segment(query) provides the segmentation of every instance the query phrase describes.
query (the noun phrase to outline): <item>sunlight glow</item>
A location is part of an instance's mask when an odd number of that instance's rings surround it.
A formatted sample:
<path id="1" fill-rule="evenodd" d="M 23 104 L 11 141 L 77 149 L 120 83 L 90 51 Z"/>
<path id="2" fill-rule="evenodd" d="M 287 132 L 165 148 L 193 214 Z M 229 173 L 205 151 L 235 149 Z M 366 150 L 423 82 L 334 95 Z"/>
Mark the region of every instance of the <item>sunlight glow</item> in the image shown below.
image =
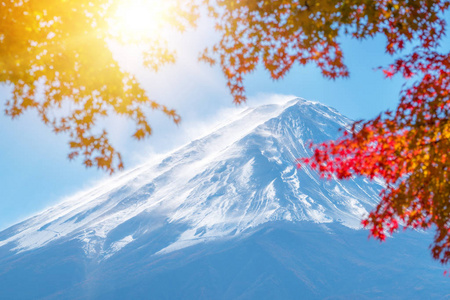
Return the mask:
<path id="1" fill-rule="evenodd" d="M 167 17 L 171 1 L 163 0 L 123 0 L 117 7 L 111 23 L 111 32 L 127 42 L 138 42 L 147 39 L 158 38 L 163 24 Z"/>

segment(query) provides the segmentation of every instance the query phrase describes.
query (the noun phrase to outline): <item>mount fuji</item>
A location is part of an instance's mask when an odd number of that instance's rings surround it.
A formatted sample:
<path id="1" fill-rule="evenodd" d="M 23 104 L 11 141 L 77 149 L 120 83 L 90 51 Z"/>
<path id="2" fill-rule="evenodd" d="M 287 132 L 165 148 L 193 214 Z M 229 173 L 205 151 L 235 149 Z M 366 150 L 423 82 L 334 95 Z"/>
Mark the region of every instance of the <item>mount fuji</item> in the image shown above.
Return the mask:
<path id="1" fill-rule="evenodd" d="M 210 133 L 174 151 L 102 183 L 1 232 L 0 237 L 0 299 L 369 299 L 376 298 L 421 299 L 450 298 L 450 280 L 443 276 L 444 267 L 431 260 L 428 248 L 431 238 L 429 233 L 408 231 L 398 234 L 381 244 L 367 238 L 369 233 L 361 228 L 361 219 L 377 204 L 383 181 L 355 177 L 345 181 L 320 179 L 318 175 L 307 168 L 296 169 L 296 158 L 310 155 L 309 140 L 316 143 L 336 138 L 353 123 L 333 109 L 322 104 L 301 99 L 295 99 L 283 104 L 263 105 L 248 109 Z"/>

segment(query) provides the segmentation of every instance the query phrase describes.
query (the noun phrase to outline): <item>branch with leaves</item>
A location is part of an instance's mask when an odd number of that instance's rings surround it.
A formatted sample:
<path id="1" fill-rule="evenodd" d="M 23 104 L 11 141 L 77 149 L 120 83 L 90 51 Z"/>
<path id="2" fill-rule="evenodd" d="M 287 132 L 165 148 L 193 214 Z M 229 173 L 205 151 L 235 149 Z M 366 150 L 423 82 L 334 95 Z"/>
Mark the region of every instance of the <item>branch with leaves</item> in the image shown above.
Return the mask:
<path id="1" fill-rule="evenodd" d="M 437 232 L 432 248 L 433 257 L 446 264 L 450 259 L 450 195 L 448 150 L 450 146 L 450 54 L 437 51 L 446 29 L 445 15 L 450 6 L 450 1 L 410 0 L 175 0 L 170 13 L 170 25 L 181 31 L 196 24 L 201 12 L 206 11 L 215 26 L 220 42 L 200 52 L 200 59 L 212 65 L 219 64 L 235 103 L 246 101 L 244 77 L 261 65 L 273 79 L 281 79 L 296 64 L 314 63 L 326 78 L 334 79 L 350 76 L 339 41 L 341 35 L 361 40 L 381 35 L 386 37 L 386 53 L 400 55 L 407 45 L 415 46 L 409 55 L 404 55 L 383 71 L 387 78 L 398 74 L 409 80 L 409 86 L 402 91 L 400 102 L 395 112 L 386 112 L 371 120 L 358 122 L 338 140 L 316 145 L 313 156 L 301 160 L 325 177 L 345 179 L 356 175 L 383 179 L 386 183 L 380 203 L 364 222 L 373 236 L 382 240 L 399 227 L 399 220 L 407 227 L 436 228 Z M 152 133 L 145 111 L 146 107 L 161 111 L 177 124 L 181 118 L 173 111 L 151 99 L 133 75 L 123 71 L 113 57 L 107 43 L 110 38 L 125 42 L 124 38 L 111 35 L 108 21 L 120 2 L 103 0 L 77 1 L 43 0 L 6 1 L 0 11 L 0 82 L 13 86 L 13 95 L 6 105 L 6 114 L 14 118 L 31 109 L 36 109 L 44 123 L 52 127 L 56 133 L 65 132 L 69 134 L 71 151 L 69 157 L 83 156 L 85 166 L 96 166 L 110 172 L 123 167 L 120 155 L 110 143 L 106 131 L 94 135 L 93 130 L 99 118 L 113 114 L 124 116 L 135 123 L 134 137 L 141 140 Z M 175 60 L 175 52 L 160 41 L 148 40 L 143 63 L 154 71 Z M 62 115 L 55 113 L 60 108 Z"/>
<path id="2" fill-rule="evenodd" d="M 109 16 L 113 15 L 116 2 L 102 0 L 90 1 L 61 1 L 57 0 L 35 1 L 5 1 L 0 12 L 1 25 L 0 30 L 0 82 L 14 87 L 12 97 L 6 103 L 5 113 L 12 118 L 18 117 L 28 110 L 35 109 L 44 123 L 51 127 L 55 133 L 68 133 L 70 149 L 69 159 L 82 156 L 85 167 L 95 166 L 111 173 L 123 167 L 121 155 L 111 144 L 106 130 L 96 133 L 95 128 L 99 119 L 107 116 L 118 115 L 133 121 L 136 127 L 132 136 L 138 139 L 143 139 L 152 133 L 148 118 L 145 112 L 147 108 L 160 111 L 177 123 L 181 120 L 175 111 L 151 99 L 133 75 L 122 70 L 114 58 L 108 45 L 108 40 L 121 38 L 112 35 L 109 29 Z M 146 57 L 145 63 L 155 70 L 163 64 L 174 62 L 174 56 L 154 43 L 148 50 L 150 57 Z"/>

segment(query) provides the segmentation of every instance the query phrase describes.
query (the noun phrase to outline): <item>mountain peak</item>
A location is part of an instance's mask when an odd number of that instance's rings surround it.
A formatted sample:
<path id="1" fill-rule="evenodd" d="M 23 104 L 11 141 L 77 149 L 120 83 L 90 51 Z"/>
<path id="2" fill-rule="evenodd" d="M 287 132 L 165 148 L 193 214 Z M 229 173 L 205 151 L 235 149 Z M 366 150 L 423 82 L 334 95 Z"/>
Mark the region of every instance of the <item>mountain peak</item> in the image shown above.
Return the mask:
<path id="1" fill-rule="evenodd" d="M 86 255 L 107 259 L 135 240 L 142 239 L 154 240 L 155 236 L 166 228 L 164 237 L 155 244 L 154 253 L 165 253 L 202 242 L 239 236 L 265 223 L 280 220 L 291 222 L 308 221 L 318 223 L 338 222 L 350 228 L 361 229 L 360 220 L 377 202 L 381 184 L 357 178 L 346 181 L 331 180 L 327 181 L 320 180 L 316 173 L 306 168 L 298 170 L 295 166 L 296 158 L 310 155 L 311 151 L 307 145 L 308 141 L 320 142 L 338 137 L 339 129 L 351 125 L 352 121 L 341 115 L 335 110 L 319 103 L 300 99 L 295 99 L 283 104 L 268 104 L 246 110 L 211 133 L 165 156 L 162 160 L 145 164 L 51 208 L 1 233 L 0 245 L 16 252 L 26 251 L 54 243 L 69 241 L 81 242 Z"/>

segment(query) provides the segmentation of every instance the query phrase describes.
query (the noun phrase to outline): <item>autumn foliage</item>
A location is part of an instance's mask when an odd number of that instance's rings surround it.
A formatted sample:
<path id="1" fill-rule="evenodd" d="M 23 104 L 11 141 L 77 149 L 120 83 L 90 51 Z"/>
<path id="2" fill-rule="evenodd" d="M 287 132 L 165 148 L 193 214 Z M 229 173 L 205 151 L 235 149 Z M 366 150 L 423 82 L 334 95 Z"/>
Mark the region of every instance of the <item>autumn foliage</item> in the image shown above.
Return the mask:
<path id="1" fill-rule="evenodd" d="M 6 114 L 15 119 L 27 110 L 35 110 L 43 122 L 51 127 L 55 133 L 68 132 L 71 151 L 68 158 L 83 157 L 83 162 L 87 167 L 94 166 L 112 172 L 123 167 L 121 156 L 111 144 L 105 130 L 97 133 L 93 130 L 99 119 L 107 115 L 117 114 L 132 120 L 135 125 L 134 138 L 141 139 L 151 134 L 151 128 L 145 113 L 145 107 L 161 111 L 175 121 L 179 122 L 179 116 L 172 110 L 150 99 L 135 77 L 121 69 L 112 54 L 107 42 L 117 38 L 110 33 L 108 15 L 112 15 L 115 7 L 115 2 L 103 0 L 76 1 L 46 0 L 11 1 L 1 1 L 0 16 L 0 82 L 13 86 L 13 96 L 6 103 Z M 161 65 L 154 62 L 152 67 Z M 164 55 L 156 51 L 164 60 Z"/>
<path id="2" fill-rule="evenodd" d="M 340 139 L 314 146 L 314 156 L 300 160 L 319 172 L 323 177 L 344 179 L 358 175 L 381 178 L 386 184 L 377 207 L 363 222 L 364 226 L 370 229 L 373 237 L 384 240 L 387 233 L 392 233 L 401 226 L 417 228 L 436 228 L 437 232 L 432 247 L 433 257 L 445 264 L 450 260 L 450 161 L 449 155 L 450 141 L 450 53 L 438 53 L 439 43 L 445 35 L 446 25 L 444 14 L 449 9 L 450 1 L 436 1 L 422 0 L 402 1 L 383 0 L 379 1 L 361 0 L 331 1 L 288 1 L 284 0 L 264 1 L 253 0 L 241 1 L 206 1 L 210 14 L 216 21 L 216 29 L 220 34 L 220 42 L 204 52 L 200 58 L 208 62 L 220 64 L 235 102 L 245 102 L 244 77 L 261 63 L 274 79 L 282 78 L 296 62 L 301 65 L 314 62 L 325 77 L 333 79 L 349 75 L 338 40 L 339 36 L 347 35 L 357 39 L 364 39 L 382 35 L 386 38 L 386 52 L 392 55 L 401 54 L 406 46 L 413 49 L 382 71 L 387 78 L 400 74 L 411 84 L 402 91 L 397 111 L 383 113 L 373 120 L 356 122 L 349 131 L 345 131 Z"/>
<path id="3" fill-rule="evenodd" d="M 400 74 L 409 82 L 400 95 L 400 102 L 396 111 L 383 113 L 373 120 L 356 122 L 340 139 L 314 146 L 314 156 L 301 159 L 324 177 L 345 179 L 357 175 L 382 179 L 386 184 L 380 203 L 364 222 L 374 237 L 383 240 L 401 226 L 417 228 L 436 228 L 437 233 L 432 248 L 433 257 L 446 264 L 450 259 L 450 157 L 450 52 L 439 53 L 439 44 L 446 31 L 445 15 L 450 6 L 450 0 L 175 0 L 169 24 L 180 30 L 193 26 L 201 13 L 206 12 L 214 23 L 220 41 L 200 53 L 200 61 L 220 65 L 235 103 L 246 101 L 244 82 L 245 76 L 261 66 L 267 70 L 273 79 L 280 79 L 296 64 L 314 63 L 325 77 L 332 79 L 349 76 L 338 37 L 347 36 L 361 40 L 381 35 L 385 37 L 387 53 L 400 57 L 382 71 L 387 78 Z M 145 112 L 145 106 L 161 111 L 178 123 L 179 117 L 175 112 L 151 99 L 133 75 L 123 71 L 113 57 L 107 42 L 112 39 L 126 42 L 122 37 L 114 36 L 108 29 L 109 17 L 119 1 L 93 0 L 85 1 L 41 0 L 15 1 L 1 1 L 0 18 L 0 82 L 13 86 L 13 95 L 6 105 L 6 113 L 15 118 L 26 110 L 35 109 L 44 123 L 50 125 L 56 133 L 65 132 L 70 136 L 71 158 L 81 155 L 86 166 L 96 166 L 112 172 L 122 166 L 121 156 L 110 143 L 106 131 L 95 135 L 92 130 L 100 117 L 112 114 L 122 115 L 134 121 L 136 128 L 133 136 L 139 140 L 152 133 Z M 149 48 L 144 54 L 144 65 L 156 70 L 163 65 L 175 61 L 174 53 L 160 42 L 148 40 Z"/>
<path id="4" fill-rule="evenodd" d="M 432 227 L 437 230 L 432 250 L 433 257 L 446 264 L 450 259 L 450 146 L 450 54 L 439 54 L 433 51 L 418 51 L 395 62 L 386 73 L 390 76 L 399 73 L 406 77 L 418 77 L 414 84 L 402 91 L 400 103 L 395 113 L 388 111 L 369 121 L 355 123 L 349 132 L 344 132 L 344 136 L 338 140 L 316 145 L 313 157 L 302 159 L 325 177 L 336 177 L 342 180 L 359 174 L 372 179 L 376 177 L 383 179 L 386 185 L 381 195 L 382 199 L 376 208 L 362 224 L 371 229 L 371 235 L 383 241 L 386 237 L 386 232 L 393 233 L 401 225 L 409 227 L 426 229 Z"/>
<path id="5" fill-rule="evenodd" d="M 381 201 L 363 222 L 364 226 L 369 228 L 373 237 L 384 240 L 387 233 L 393 233 L 401 226 L 426 229 L 435 227 L 436 231 L 434 242 L 431 247 L 433 257 L 445 264 L 450 260 L 450 122 L 450 53 L 439 53 L 437 49 L 444 34 L 446 24 L 442 14 L 449 8 L 449 1 L 377 1 L 377 23 L 369 25 L 370 18 L 355 18 L 357 24 L 362 21 L 367 28 L 371 27 L 370 36 L 374 32 L 386 35 L 387 41 L 386 51 L 391 54 L 398 53 L 408 41 L 418 43 L 411 53 L 397 60 L 383 71 L 387 78 L 399 74 L 413 83 L 402 91 L 399 105 L 395 112 L 386 111 L 373 120 L 356 122 L 349 131 L 345 131 L 340 139 L 314 146 L 314 156 L 300 160 L 319 172 L 323 177 L 345 179 L 357 175 L 383 179 L 386 185 L 381 194 Z M 356 26 L 352 36 L 360 38 L 366 37 L 359 33 Z"/>
<path id="6" fill-rule="evenodd" d="M 377 208 L 363 221 L 364 226 L 370 229 L 373 237 L 384 240 L 387 233 L 392 233 L 401 226 L 417 228 L 437 228 L 432 250 L 433 257 L 445 264 L 450 260 L 450 157 L 450 53 L 441 53 L 437 51 L 446 29 L 445 14 L 450 6 L 450 1 L 412 0 L 344 0 L 338 1 L 322 0 L 274 1 L 252 0 L 213 1 L 205 0 L 210 14 L 216 21 L 216 29 L 220 34 L 220 42 L 202 53 L 201 59 L 211 63 L 219 63 L 227 80 L 227 84 L 236 103 L 245 102 L 244 77 L 261 63 L 274 79 L 282 78 L 296 62 L 301 65 L 314 62 L 325 77 L 332 79 L 349 76 L 338 39 L 343 34 L 361 40 L 383 34 L 386 40 L 386 53 L 393 55 L 404 54 L 383 71 L 387 78 L 398 74 L 409 80 L 409 86 L 402 91 L 399 105 L 395 112 L 384 112 L 373 120 L 356 122 L 349 131 L 345 131 L 340 139 L 314 146 L 314 156 L 300 160 L 319 172 L 323 177 L 344 179 L 358 175 L 382 179 L 386 185 Z M 413 51 L 403 54 L 406 45 Z"/>

